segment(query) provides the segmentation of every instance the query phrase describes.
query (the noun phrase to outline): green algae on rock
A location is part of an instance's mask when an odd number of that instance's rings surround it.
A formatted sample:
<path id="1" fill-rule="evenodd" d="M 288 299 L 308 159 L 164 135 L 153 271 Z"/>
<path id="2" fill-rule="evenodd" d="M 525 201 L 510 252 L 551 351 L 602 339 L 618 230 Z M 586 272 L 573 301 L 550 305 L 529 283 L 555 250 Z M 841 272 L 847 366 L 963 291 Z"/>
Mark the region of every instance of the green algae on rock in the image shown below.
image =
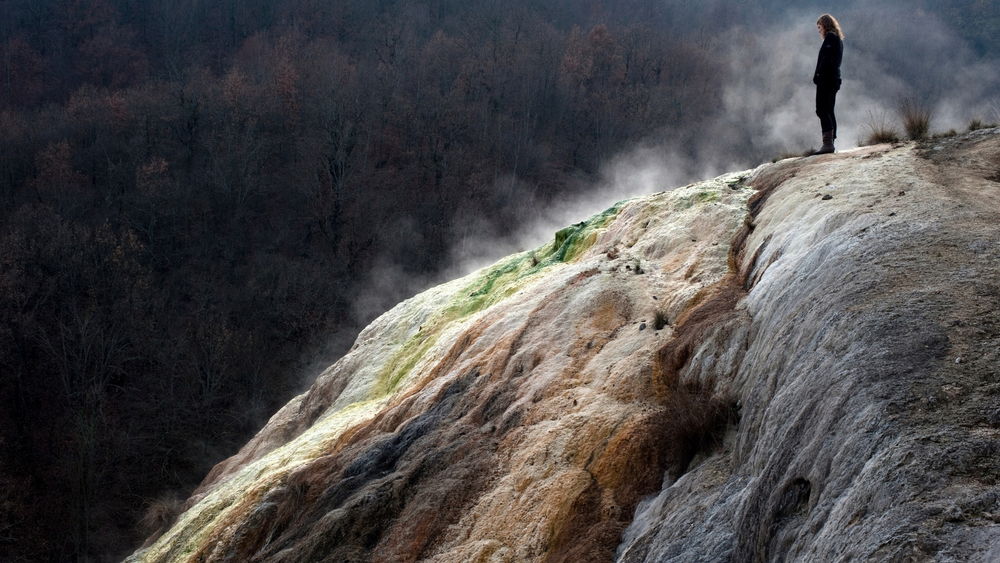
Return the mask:
<path id="1" fill-rule="evenodd" d="M 613 362 L 628 373 L 642 374 L 641 342 L 619 330 L 652 291 L 666 296 L 693 294 L 725 270 L 725 252 L 715 247 L 684 244 L 665 248 L 660 242 L 706 224 L 724 233 L 734 232 L 742 221 L 747 193 L 733 193 L 720 178 L 694 186 L 617 203 L 589 219 L 557 232 L 550 242 L 534 250 L 510 256 L 489 267 L 409 299 L 376 320 L 360 337 L 350 352 L 318 380 L 314 388 L 282 409 L 242 453 L 220 466 L 175 526 L 135 558 L 147 561 L 212 559 L 226 544 L 236 549 L 246 522 L 260 518 L 262 504 L 281 496 L 272 492 L 293 486 L 322 496 L 317 483 L 339 481 L 336 468 L 355 466 L 363 451 L 377 451 L 379 439 L 415 427 L 412 418 L 437 404 L 440 390 L 464 376 L 468 406 L 453 412 L 456 418 L 439 428 L 463 428 L 469 416 L 481 418 L 476 430 L 457 441 L 473 439 L 483 451 L 477 459 L 498 461 L 529 434 L 542 434 L 527 440 L 539 448 L 573 430 L 569 427 L 549 428 L 545 420 L 566 391 L 593 395 L 578 408 L 604 410 L 587 431 L 616 451 L 625 452 L 624 445 L 646 443 L 625 438 L 656 422 L 647 395 L 636 391 L 649 383 L 619 383 L 624 393 L 601 391 L 593 356 L 607 355 L 607 361 L 629 349 L 629 360 Z M 587 462 L 618 468 L 597 451 L 545 469 L 548 484 L 536 501 L 505 507 L 509 480 L 532 481 L 531 474 L 551 463 L 494 467 L 499 477 L 458 486 L 481 492 L 468 502 L 508 516 L 525 511 L 511 522 L 507 544 L 521 528 L 517 523 L 537 508 L 532 502 L 554 502 L 578 475 L 585 475 Z M 560 500 L 570 511 L 551 512 L 536 529 L 539 535 L 514 551 L 520 557 L 569 532 L 565 520 L 577 509 L 572 498 Z M 644 477 L 624 482 L 609 474 L 598 488 L 585 487 L 591 496 L 607 485 L 619 490 L 627 507 L 636 501 L 635 484 L 650 487 L 660 479 L 654 466 L 642 469 Z M 457 527 L 476 526 L 462 513 L 453 513 L 444 528 L 423 531 L 442 545 L 441 557 L 469 551 L 446 537 Z M 672 201 L 707 191 L 718 192 L 721 205 L 702 210 L 692 207 L 677 212 Z M 595 315 L 591 326 L 611 333 L 597 338 L 578 331 L 575 307 L 580 299 L 588 303 L 583 309 Z M 639 262 L 652 275 L 626 281 L 618 279 L 609 265 Z M 671 265 L 682 262 L 704 273 L 704 281 L 685 280 Z M 623 529 L 625 506 L 615 509 L 612 528 Z M 610 259 L 608 249 L 629 243 L 618 259 Z M 408 473 L 410 465 L 401 460 L 389 474 Z M 393 541 L 368 552 L 398 551 Z M 357 495 L 380 479 L 369 473 L 370 485 L 358 484 Z M 444 465 L 449 476 L 467 464 Z M 605 542 L 602 550 L 607 555 L 615 542 Z M 559 321 L 544 321 L 551 316 L 567 317 Z M 564 421 L 586 420 L 568 415 Z M 452 513 L 440 505 L 434 511 Z"/>
<path id="2" fill-rule="evenodd" d="M 954 558 L 989 561 L 998 535 L 999 430 L 987 412 L 996 404 L 1000 309 L 987 306 L 1000 292 L 1000 212 L 993 164 L 1000 155 L 1000 130 L 957 138 L 944 150 L 925 155 L 911 145 L 846 152 L 820 159 L 790 160 L 623 202 L 557 233 L 551 242 L 405 300 L 364 329 L 352 349 L 274 417 L 244 449 L 215 468 L 173 527 L 132 556 L 130 561 L 633 561 Z M 839 197 L 816 206 L 820 186 L 837 184 Z M 898 180 L 905 178 L 907 198 L 892 197 Z M 660 330 L 637 330 L 645 322 Z"/>
<path id="3" fill-rule="evenodd" d="M 570 262 L 594 244 L 601 229 L 618 214 L 624 202 L 619 202 L 587 220 L 557 231 L 553 242 L 534 250 L 513 255 L 472 275 L 473 281 L 464 289 L 457 293 L 452 303 L 422 326 L 419 332 L 411 338 L 389 362 L 385 370 L 379 377 L 379 384 L 375 390 L 375 396 L 391 393 L 439 338 L 444 326 L 479 312 L 510 296 L 546 269 L 556 264 Z"/>

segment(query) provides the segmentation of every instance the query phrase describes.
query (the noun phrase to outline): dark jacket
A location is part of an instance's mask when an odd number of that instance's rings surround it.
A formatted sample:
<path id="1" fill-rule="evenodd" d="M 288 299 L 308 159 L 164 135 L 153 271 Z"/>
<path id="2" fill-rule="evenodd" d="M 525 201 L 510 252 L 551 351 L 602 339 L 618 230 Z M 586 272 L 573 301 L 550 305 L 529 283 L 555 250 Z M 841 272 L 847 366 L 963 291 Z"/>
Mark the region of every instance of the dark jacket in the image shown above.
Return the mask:
<path id="1" fill-rule="evenodd" d="M 813 79 L 813 83 L 817 85 L 839 87 L 841 80 L 840 68 L 843 52 L 843 43 L 839 36 L 834 32 L 828 32 L 825 36 L 824 40 L 819 52 L 817 64 Z"/>

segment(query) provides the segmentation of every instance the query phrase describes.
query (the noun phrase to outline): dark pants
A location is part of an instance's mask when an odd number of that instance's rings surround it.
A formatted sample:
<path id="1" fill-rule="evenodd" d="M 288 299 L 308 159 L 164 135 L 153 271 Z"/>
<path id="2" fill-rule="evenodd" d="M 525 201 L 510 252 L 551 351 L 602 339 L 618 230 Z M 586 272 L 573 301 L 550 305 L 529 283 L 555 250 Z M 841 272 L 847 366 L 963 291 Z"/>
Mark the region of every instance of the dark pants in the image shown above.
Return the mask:
<path id="1" fill-rule="evenodd" d="M 836 95 L 839 89 L 839 84 L 828 85 L 824 84 L 818 84 L 816 94 L 816 114 L 820 119 L 823 132 L 833 131 L 835 139 L 837 126 L 834 110 Z"/>

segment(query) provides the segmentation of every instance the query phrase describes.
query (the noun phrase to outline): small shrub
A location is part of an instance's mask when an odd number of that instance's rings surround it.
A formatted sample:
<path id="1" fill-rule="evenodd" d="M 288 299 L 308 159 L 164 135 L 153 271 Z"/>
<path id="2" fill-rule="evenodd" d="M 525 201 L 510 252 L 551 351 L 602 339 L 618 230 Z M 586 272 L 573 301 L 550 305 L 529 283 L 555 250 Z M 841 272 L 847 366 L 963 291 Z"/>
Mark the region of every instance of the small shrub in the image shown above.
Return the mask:
<path id="1" fill-rule="evenodd" d="M 645 273 L 641 266 L 641 261 L 637 258 L 635 258 L 633 262 L 633 272 L 636 274 L 641 274 Z"/>
<path id="2" fill-rule="evenodd" d="M 664 328 L 669 324 L 668 319 L 666 313 L 661 310 L 657 310 L 655 313 L 654 324 L 654 329 L 658 331 Z"/>
<path id="3" fill-rule="evenodd" d="M 901 140 L 900 134 L 896 128 L 892 126 L 885 112 L 876 112 L 869 111 L 867 120 L 865 126 L 869 132 L 868 137 L 859 144 L 866 145 L 870 145 L 888 143 L 895 143 Z"/>
<path id="4" fill-rule="evenodd" d="M 148 536 L 165 532 L 176 520 L 182 511 L 183 507 L 183 501 L 175 495 L 171 494 L 167 494 L 149 503 L 144 514 L 139 523 L 139 529 L 144 535 Z"/>
<path id="5" fill-rule="evenodd" d="M 985 128 L 987 126 L 979 119 L 974 119 L 969 122 L 968 127 L 968 131 L 974 131 Z"/>
<path id="6" fill-rule="evenodd" d="M 669 465 L 668 473 L 673 480 L 677 479 L 690 469 L 693 461 L 702 456 L 706 457 L 722 446 L 725 433 L 729 427 L 738 424 L 740 417 L 740 409 L 734 399 L 712 395 L 697 386 L 685 386 L 685 388 L 677 389 L 670 398 L 671 406 L 671 428 L 667 437 Z"/>
<path id="7" fill-rule="evenodd" d="M 924 103 L 919 101 L 915 98 L 906 98 L 900 103 L 899 110 L 900 116 L 902 120 L 904 129 L 909 139 L 914 140 L 922 139 L 927 137 L 929 131 L 932 114 L 930 107 Z"/>

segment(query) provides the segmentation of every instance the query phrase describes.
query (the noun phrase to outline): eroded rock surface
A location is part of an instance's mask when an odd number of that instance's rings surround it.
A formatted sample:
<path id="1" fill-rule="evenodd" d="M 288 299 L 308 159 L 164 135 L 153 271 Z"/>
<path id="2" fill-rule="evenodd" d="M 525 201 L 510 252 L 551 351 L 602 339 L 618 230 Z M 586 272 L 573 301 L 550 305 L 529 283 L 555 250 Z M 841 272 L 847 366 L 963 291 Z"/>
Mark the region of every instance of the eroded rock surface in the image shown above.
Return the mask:
<path id="1" fill-rule="evenodd" d="M 349 353 L 320 376 L 313 388 L 284 407 L 240 453 L 213 469 L 173 527 L 131 558 L 137 561 L 534 561 L 996 560 L 1000 552 L 1000 189 L 1000 130 L 990 130 L 920 146 L 880 146 L 820 157 L 794 159 L 617 204 L 598 216 L 558 232 L 551 243 L 404 301 L 364 330 Z"/>

